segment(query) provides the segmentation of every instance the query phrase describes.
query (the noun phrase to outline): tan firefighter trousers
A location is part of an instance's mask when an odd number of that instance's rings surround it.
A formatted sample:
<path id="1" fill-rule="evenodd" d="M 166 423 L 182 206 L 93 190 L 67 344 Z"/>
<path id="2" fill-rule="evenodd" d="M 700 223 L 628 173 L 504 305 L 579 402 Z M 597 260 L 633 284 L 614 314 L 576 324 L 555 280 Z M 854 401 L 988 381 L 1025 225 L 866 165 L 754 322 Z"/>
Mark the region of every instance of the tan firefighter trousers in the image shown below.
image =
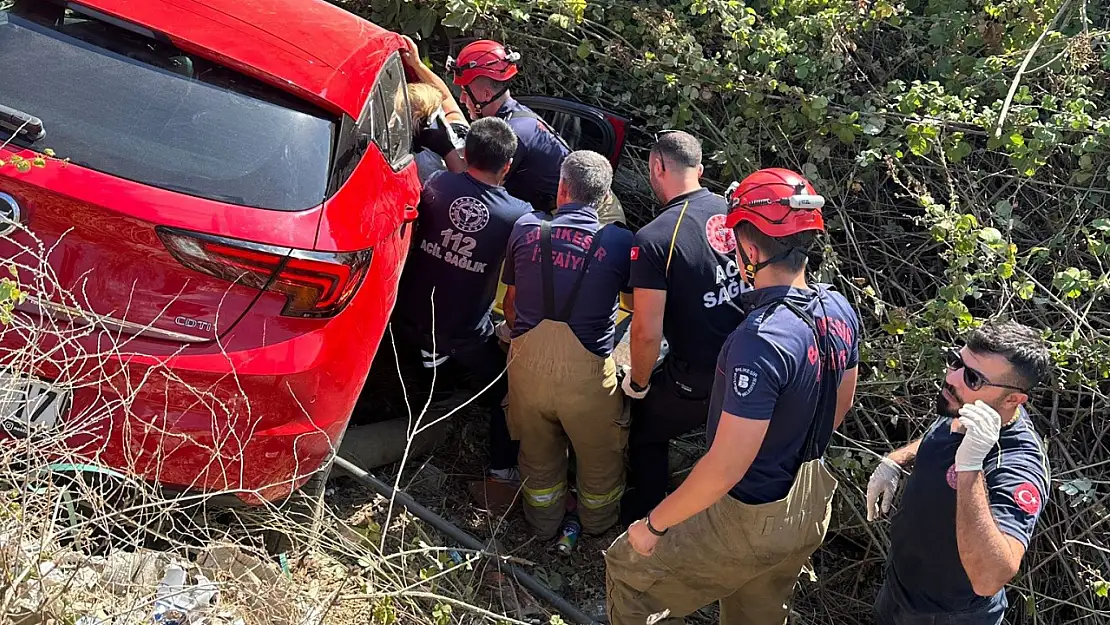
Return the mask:
<path id="1" fill-rule="evenodd" d="M 613 357 L 601 358 L 584 347 L 567 324 L 546 319 L 532 329 L 511 341 L 508 369 L 509 383 L 507 420 L 513 440 L 520 440 L 519 465 L 522 481 L 525 517 L 541 539 L 551 538 L 560 530 L 565 511 L 568 465 L 568 437 L 576 456 L 579 518 L 584 532 L 597 535 L 609 529 L 618 519 L 618 507 L 624 488 L 624 451 L 627 445 L 628 425 L 623 396 L 618 387 Z"/>
<path id="2" fill-rule="evenodd" d="M 606 551 L 607 614 L 611 625 L 644 625 L 651 616 L 670 611 L 658 623 L 665 625 L 681 625 L 684 617 L 715 601 L 720 601 L 720 624 L 725 625 L 783 625 L 787 620 L 789 600 L 801 570 L 824 539 L 831 514 L 831 503 L 838 483 L 819 459 L 802 464 L 786 499 L 759 505 L 747 505 L 727 495 L 704 511 L 667 531 L 649 557 L 642 556 L 632 548 L 625 532 Z"/>

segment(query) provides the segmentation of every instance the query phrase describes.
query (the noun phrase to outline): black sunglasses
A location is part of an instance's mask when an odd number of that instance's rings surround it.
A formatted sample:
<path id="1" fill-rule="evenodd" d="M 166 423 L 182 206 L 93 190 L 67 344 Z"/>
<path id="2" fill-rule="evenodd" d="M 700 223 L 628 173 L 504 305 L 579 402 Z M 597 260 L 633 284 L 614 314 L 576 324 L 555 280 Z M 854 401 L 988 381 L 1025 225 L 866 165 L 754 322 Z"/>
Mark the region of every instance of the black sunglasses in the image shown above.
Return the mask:
<path id="1" fill-rule="evenodd" d="M 947 365 L 949 369 L 954 371 L 962 368 L 964 382 L 968 388 L 974 391 L 978 391 L 984 386 L 990 386 L 1009 389 L 1027 394 L 1030 390 L 1011 385 L 990 382 L 984 374 L 975 369 L 968 366 L 963 359 L 958 350 L 954 348 L 950 348 L 946 353 Z"/>
<path id="2" fill-rule="evenodd" d="M 674 133 L 679 131 L 675 129 L 665 129 L 659 131 L 654 134 L 654 140 L 657 142 L 664 136 L 668 134 Z"/>
<path id="3" fill-rule="evenodd" d="M 654 140 L 657 144 L 662 137 L 668 134 L 674 133 L 680 131 L 673 129 L 665 129 L 654 133 Z M 660 157 L 659 161 L 662 168 L 665 172 L 665 159 L 661 158 Z"/>

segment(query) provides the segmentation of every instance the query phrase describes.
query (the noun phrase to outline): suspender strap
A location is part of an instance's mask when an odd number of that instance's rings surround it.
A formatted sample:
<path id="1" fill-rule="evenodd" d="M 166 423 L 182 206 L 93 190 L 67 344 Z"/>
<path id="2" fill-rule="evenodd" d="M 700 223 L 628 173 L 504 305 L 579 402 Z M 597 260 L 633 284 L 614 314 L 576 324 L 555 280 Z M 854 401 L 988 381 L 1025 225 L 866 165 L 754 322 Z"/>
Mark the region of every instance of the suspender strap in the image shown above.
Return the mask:
<path id="1" fill-rule="evenodd" d="M 590 264 L 600 246 L 603 231 L 605 227 L 600 227 L 593 235 L 590 247 L 588 249 L 580 272 L 578 275 L 558 320 L 564 322 L 568 320 L 578 297 L 581 286 Z"/>
<path id="2" fill-rule="evenodd" d="M 544 296 L 544 318 L 554 318 L 554 291 L 553 268 L 553 257 L 551 237 L 551 221 L 553 217 L 551 213 L 543 213 L 540 226 L 541 238 L 541 261 Z"/>
<path id="3" fill-rule="evenodd" d="M 507 116 L 503 119 L 507 122 L 516 117 L 535 119 L 539 124 L 543 125 L 548 132 L 552 135 L 569 151 L 572 151 L 566 140 L 542 117 L 530 109 L 522 110 L 509 111 Z"/>
<path id="4" fill-rule="evenodd" d="M 811 330 L 819 350 L 818 369 L 819 374 L 818 397 L 803 445 L 803 454 L 801 464 L 821 457 L 824 451 L 819 443 L 823 435 L 831 435 L 834 424 L 837 401 L 838 381 L 834 375 L 835 370 L 830 370 L 828 366 L 832 361 L 831 356 L 833 349 L 830 334 L 827 328 L 824 336 L 819 332 L 814 316 L 794 302 L 784 297 L 774 299 L 750 311 L 749 315 L 760 309 L 767 308 L 767 315 L 775 306 L 783 305 L 805 322 Z M 816 297 L 821 307 L 827 323 L 828 317 L 820 291 Z"/>
<path id="5" fill-rule="evenodd" d="M 564 322 L 569 318 L 578 297 L 583 280 L 588 270 L 591 261 L 600 247 L 600 243 L 604 227 L 598 229 L 593 235 L 590 247 L 587 251 L 580 271 L 564 305 L 558 316 L 555 315 L 554 301 L 553 254 L 551 238 L 552 227 L 551 223 L 552 215 L 545 213 L 542 217 L 540 228 L 541 260 L 544 300 L 544 318 Z"/>
<path id="6" fill-rule="evenodd" d="M 818 368 L 820 378 L 818 386 L 818 398 L 803 446 L 802 463 L 820 458 L 824 451 L 820 444 L 821 439 L 830 436 L 834 425 L 837 401 L 838 381 L 835 375 L 836 371 L 831 357 L 833 350 L 830 333 L 827 327 L 824 334 L 819 333 L 813 316 L 792 301 L 786 301 L 785 305 L 806 322 L 813 333 L 819 351 Z M 818 292 L 818 302 L 824 312 L 825 309 L 823 299 Z M 826 325 L 829 320 L 825 312 Z"/>

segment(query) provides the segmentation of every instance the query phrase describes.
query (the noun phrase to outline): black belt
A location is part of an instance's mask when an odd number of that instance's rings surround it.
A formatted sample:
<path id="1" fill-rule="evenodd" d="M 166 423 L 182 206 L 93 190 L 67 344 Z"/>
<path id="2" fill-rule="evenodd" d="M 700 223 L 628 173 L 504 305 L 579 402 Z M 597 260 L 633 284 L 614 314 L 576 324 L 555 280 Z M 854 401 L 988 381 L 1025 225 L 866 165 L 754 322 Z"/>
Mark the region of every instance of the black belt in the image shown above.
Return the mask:
<path id="1" fill-rule="evenodd" d="M 717 362 L 697 363 L 674 355 L 670 352 L 664 357 L 664 361 L 669 363 L 673 370 L 692 376 L 707 375 L 714 375 Z"/>

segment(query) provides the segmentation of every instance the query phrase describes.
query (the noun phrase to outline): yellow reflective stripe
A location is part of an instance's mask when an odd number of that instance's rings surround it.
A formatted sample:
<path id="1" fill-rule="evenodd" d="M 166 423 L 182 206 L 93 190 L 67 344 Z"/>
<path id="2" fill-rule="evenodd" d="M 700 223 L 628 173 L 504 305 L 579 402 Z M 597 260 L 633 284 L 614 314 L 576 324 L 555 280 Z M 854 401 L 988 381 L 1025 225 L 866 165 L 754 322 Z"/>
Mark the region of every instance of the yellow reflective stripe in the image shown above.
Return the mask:
<path id="1" fill-rule="evenodd" d="M 534 507 L 548 507 L 556 503 L 560 497 L 564 494 L 566 487 L 566 482 L 561 482 L 553 487 L 544 489 L 533 489 L 526 486 L 522 489 L 525 495 L 526 503 Z"/>
<path id="2" fill-rule="evenodd" d="M 580 494 L 580 502 L 586 509 L 598 509 L 618 502 L 622 496 L 624 491 L 624 486 L 620 485 L 608 493 L 601 495 L 594 495 L 583 491 Z"/>

